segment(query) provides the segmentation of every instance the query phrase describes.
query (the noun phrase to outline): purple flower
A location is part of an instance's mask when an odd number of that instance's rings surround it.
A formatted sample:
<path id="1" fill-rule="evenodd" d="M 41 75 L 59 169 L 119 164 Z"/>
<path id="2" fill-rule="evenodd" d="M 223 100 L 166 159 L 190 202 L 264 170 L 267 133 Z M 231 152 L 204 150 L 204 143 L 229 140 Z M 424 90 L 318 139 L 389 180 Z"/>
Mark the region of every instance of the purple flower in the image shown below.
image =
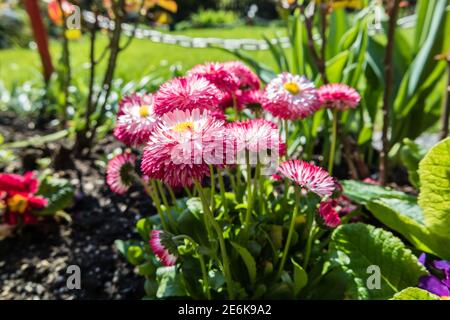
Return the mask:
<path id="1" fill-rule="evenodd" d="M 439 270 L 444 273 L 444 278 L 442 279 L 435 275 L 431 274 L 430 275 L 421 277 L 419 283 L 419 287 L 428 291 L 441 297 L 450 297 L 450 262 L 443 260 L 435 260 L 430 264 L 434 269 Z M 426 255 L 424 252 L 419 258 L 419 262 L 426 266 Z"/>

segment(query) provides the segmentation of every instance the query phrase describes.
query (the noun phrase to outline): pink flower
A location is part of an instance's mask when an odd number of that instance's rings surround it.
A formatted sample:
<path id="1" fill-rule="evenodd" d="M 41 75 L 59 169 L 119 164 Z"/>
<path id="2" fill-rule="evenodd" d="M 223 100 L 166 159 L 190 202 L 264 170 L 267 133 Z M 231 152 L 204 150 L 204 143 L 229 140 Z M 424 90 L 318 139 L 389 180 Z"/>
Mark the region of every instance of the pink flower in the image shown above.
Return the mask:
<path id="1" fill-rule="evenodd" d="M 128 152 L 124 153 L 116 156 L 108 162 L 107 169 L 107 176 L 106 180 L 108 185 L 112 191 L 118 194 L 122 194 L 126 193 L 132 184 L 133 180 L 132 172 L 134 171 L 136 159 L 136 156 Z"/>
<path id="2" fill-rule="evenodd" d="M 167 233 L 160 230 L 151 230 L 149 244 L 153 252 L 160 262 L 165 266 L 171 266 L 175 265 L 177 260 L 177 256 L 173 254 L 169 251 L 168 244 L 172 241 L 171 236 Z"/>
<path id="3" fill-rule="evenodd" d="M 320 203 L 319 209 L 318 211 L 321 218 L 322 218 L 325 225 L 331 228 L 334 228 L 341 224 L 341 220 L 337 211 L 336 212 L 336 208 L 338 205 L 337 201 L 333 199 L 334 200 L 330 200 L 326 201 Z"/>
<path id="4" fill-rule="evenodd" d="M 204 64 L 195 66 L 188 73 L 189 76 L 197 75 L 205 78 L 215 85 L 219 89 L 225 92 L 231 93 L 239 88 L 239 79 L 229 70 L 225 68 L 223 64 L 215 62 L 212 62 Z"/>
<path id="5" fill-rule="evenodd" d="M 355 89 L 344 84 L 328 84 L 320 87 L 318 91 L 320 103 L 325 106 L 329 108 L 334 108 L 338 110 L 345 110 L 349 108 L 355 108 L 359 103 L 361 98 L 359 94 Z"/>
<path id="6" fill-rule="evenodd" d="M 222 92 L 213 84 L 206 79 L 194 74 L 192 77 L 184 77 L 176 78 L 162 85 L 155 97 L 155 113 L 160 116 L 175 109 L 184 110 L 191 110 L 195 108 L 203 110 L 213 110 L 217 109 L 223 97 Z"/>
<path id="7" fill-rule="evenodd" d="M 131 95 L 131 96 L 123 98 L 119 106 L 119 110 L 117 116 L 117 120 L 116 127 L 114 131 L 114 136 L 119 140 L 129 146 L 136 146 L 145 143 L 153 128 L 156 118 L 154 111 L 154 100 L 152 95 L 146 95 L 140 96 L 136 94 Z"/>
<path id="8" fill-rule="evenodd" d="M 312 82 L 302 76 L 294 75 L 286 72 L 279 75 L 268 84 L 265 90 L 265 95 L 263 103 L 263 108 L 271 113 L 276 117 L 293 120 L 302 119 L 311 115 L 320 107 L 316 88 Z"/>
<path id="9" fill-rule="evenodd" d="M 329 175 L 327 171 L 322 168 L 301 160 L 289 160 L 282 163 L 279 168 L 279 172 L 285 177 L 293 181 L 308 191 L 315 193 L 321 197 L 330 196 L 335 189 L 335 180 Z"/>
<path id="10" fill-rule="evenodd" d="M 248 67 L 240 61 L 232 61 L 223 63 L 223 67 L 232 74 L 238 79 L 238 86 L 240 90 L 258 90 L 260 87 L 260 81 L 257 75 Z"/>
<path id="11" fill-rule="evenodd" d="M 230 139 L 234 142 L 236 151 L 248 150 L 252 152 L 257 152 L 274 149 L 275 147 L 278 154 L 280 145 L 280 138 L 278 128 L 276 124 L 270 121 L 262 119 L 250 119 L 252 120 L 238 121 L 233 122 L 228 125 L 228 134 Z"/>
<path id="12" fill-rule="evenodd" d="M 245 108 L 249 108 L 252 109 L 256 107 L 260 107 L 263 100 L 264 95 L 262 91 L 258 90 L 237 90 L 235 93 L 239 110 L 241 110 Z"/>
<path id="13" fill-rule="evenodd" d="M 212 116 L 206 111 L 195 109 L 185 111 L 177 110 L 167 113 L 160 119 L 154 129 L 144 150 L 141 168 L 143 172 L 151 178 L 160 179 L 172 186 L 190 186 L 195 180 L 200 181 L 204 176 L 209 175 L 209 164 L 223 163 L 223 147 L 225 136 L 224 122 Z"/>

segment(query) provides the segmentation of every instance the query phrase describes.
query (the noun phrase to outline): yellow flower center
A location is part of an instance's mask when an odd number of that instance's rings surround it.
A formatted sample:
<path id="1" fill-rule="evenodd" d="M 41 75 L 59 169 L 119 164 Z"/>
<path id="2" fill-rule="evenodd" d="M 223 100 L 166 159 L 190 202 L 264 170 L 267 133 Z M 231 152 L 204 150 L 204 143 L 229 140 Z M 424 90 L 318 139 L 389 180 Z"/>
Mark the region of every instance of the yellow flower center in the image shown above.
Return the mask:
<path id="1" fill-rule="evenodd" d="M 173 127 L 173 130 L 177 132 L 183 132 L 187 130 L 193 130 L 194 128 L 194 123 L 189 121 L 185 122 L 182 122 Z"/>
<path id="2" fill-rule="evenodd" d="M 7 205 L 10 211 L 13 212 L 20 213 L 24 213 L 26 210 L 28 206 L 28 201 L 24 196 L 17 194 L 7 200 Z"/>
<path id="3" fill-rule="evenodd" d="M 149 106 L 145 105 L 144 105 L 140 107 L 139 112 L 140 116 L 144 118 L 149 116 L 150 112 L 149 114 Z"/>
<path id="4" fill-rule="evenodd" d="M 297 84 L 293 82 L 286 82 L 283 86 L 287 91 L 293 95 L 297 95 L 300 91 L 301 89 L 298 84 Z"/>

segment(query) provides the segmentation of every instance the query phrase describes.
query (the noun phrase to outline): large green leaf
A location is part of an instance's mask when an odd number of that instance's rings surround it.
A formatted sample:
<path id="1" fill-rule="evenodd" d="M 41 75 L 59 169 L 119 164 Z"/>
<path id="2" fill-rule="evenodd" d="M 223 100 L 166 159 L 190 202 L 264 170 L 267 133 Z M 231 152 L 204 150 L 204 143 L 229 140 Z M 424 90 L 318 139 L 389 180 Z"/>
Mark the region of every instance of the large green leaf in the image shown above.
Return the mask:
<path id="1" fill-rule="evenodd" d="M 446 245 L 450 248 L 450 138 L 445 139 L 433 147 L 425 157 L 419 164 L 419 173 L 421 184 L 421 188 L 419 198 L 419 204 L 424 211 L 425 223 L 431 232 L 446 237 L 447 241 Z"/>
<path id="2" fill-rule="evenodd" d="M 48 205 L 42 210 L 37 211 L 36 214 L 43 215 L 49 215 L 53 214 L 70 206 L 72 203 L 74 195 L 74 188 L 69 181 L 65 179 L 55 178 L 51 176 L 47 176 L 40 184 L 38 194 L 48 199 Z"/>
<path id="3" fill-rule="evenodd" d="M 391 297 L 396 293 L 408 287 L 416 286 L 420 277 L 427 274 L 426 270 L 419 262 L 415 256 L 406 248 L 402 242 L 391 233 L 384 230 L 368 225 L 360 223 L 342 225 L 333 232 L 330 248 L 334 255 L 334 261 L 342 267 L 353 279 L 357 288 L 355 299 L 387 299 Z M 379 267 L 380 287 L 378 288 L 369 289 L 368 282 L 371 275 L 369 267 Z"/>
<path id="4" fill-rule="evenodd" d="M 413 287 L 409 287 L 394 295 L 394 297 L 390 300 L 439 300 L 441 299 L 437 296 L 429 292 L 419 288 Z"/>
<path id="5" fill-rule="evenodd" d="M 417 201 L 391 198 L 380 198 L 370 201 L 366 206 L 378 220 L 390 228 L 400 233 L 418 249 L 445 258 L 450 257 L 450 247 L 446 243 L 445 238 L 439 235 L 433 234 L 428 230 L 425 224 L 425 218 L 422 209 L 418 206 Z"/>
<path id="6" fill-rule="evenodd" d="M 393 189 L 371 184 L 353 180 L 342 180 L 341 183 L 343 187 L 344 193 L 347 196 L 353 201 L 360 204 L 366 204 L 372 200 L 377 199 L 381 197 L 403 199 L 412 201 L 416 198 L 405 193 L 394 190 Z"/>

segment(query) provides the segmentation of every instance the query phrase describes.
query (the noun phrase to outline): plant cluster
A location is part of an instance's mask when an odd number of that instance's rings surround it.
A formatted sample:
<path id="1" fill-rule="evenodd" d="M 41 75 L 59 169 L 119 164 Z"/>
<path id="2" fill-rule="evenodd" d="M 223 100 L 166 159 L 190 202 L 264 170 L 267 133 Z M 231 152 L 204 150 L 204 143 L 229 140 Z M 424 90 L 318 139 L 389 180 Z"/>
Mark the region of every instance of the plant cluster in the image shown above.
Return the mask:
<path id="1" fill-rule="evenodd" d="M 287 150 L 296 155 L 298 146 L 289 146 L 289 134 L 295 124 L 313 116 L 322 110 L 329 109 L 335 114 L 357 107 L 361 98 L 356 90 L 344 84 L 326 84 L 318 88 L 308 78 L 286 72 L 279 74 L 261 90 L 260 80 L 248 67 L 239 62 L 198 64 L 185 75 L 165 82 L 155 94 L 132 94 L 121 101 L 113 136 L 131 148 L 110 160 L 107 170 L 107 183 L 114 192 L 124 195 L 132 184 L 139 183 L 151 198 L 158 214 L 138 221 L 137 228 L 144 241 L 117 241 L 118 248 L 146 279 L 145 287 L 148 298 L 188 297 L 201 299 L 226 298 L 311 298 L 319 296 L 333 277 L 340 277 L 344 284 L 341 294 L 361 298 L 390 298 L 403 289 L 417 286 L 420 278 L 427 275 L 427 271 L 401 241 L 388 232 L 363 223 L 347 223 L 365 219 L 358 207 L 350 202 L 361 189 L 381 188 L 388 195 L 396 193 L 380 186 L 354 181 L 338 182 L 332 175 L 336 145 L 336 134 L 331 136 L 328 170 L 314 164 L 311 160 L 291 159 Z M 384 279 L 382 290 L 370 290 L 363 279 L 371 262 L 378 263 L 381 256 Z M 386 269 L 390 263 L 407 272 L 408 276 L 398 278 L 399 274 Z M 369 261 L 364 261 L 366 249 L 370 251 Z M 352 190 L 351 183 L 362 185 Z M 397 250 L 399 255 L 391 254 Z"/>

